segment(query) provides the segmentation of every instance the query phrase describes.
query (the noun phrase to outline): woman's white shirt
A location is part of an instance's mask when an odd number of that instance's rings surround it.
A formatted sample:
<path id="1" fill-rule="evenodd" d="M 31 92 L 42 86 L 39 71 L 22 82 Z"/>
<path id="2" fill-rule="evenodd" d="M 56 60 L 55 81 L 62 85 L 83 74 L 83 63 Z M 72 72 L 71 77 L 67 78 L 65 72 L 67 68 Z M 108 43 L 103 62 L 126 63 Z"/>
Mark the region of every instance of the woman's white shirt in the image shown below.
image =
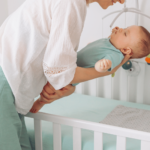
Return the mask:
<path id="1" fill-rule="evenodd" d="M 31 108 L 34 102 L 34 98 L 38 96 L 42 90 L 47 81 L 57 90 L 69 84 L 73 80 L 75 72 L 76 67 L 77 53 L 76 53 L 78 46 L 86 15 L 86 0 L 26 0 L 15 12 L 8 17 L 2 25 L 0 29 L 0 65 L 2 68 L 15 97 L 15 103 L 17 111 L 22 114 L 27 114 Z"/>

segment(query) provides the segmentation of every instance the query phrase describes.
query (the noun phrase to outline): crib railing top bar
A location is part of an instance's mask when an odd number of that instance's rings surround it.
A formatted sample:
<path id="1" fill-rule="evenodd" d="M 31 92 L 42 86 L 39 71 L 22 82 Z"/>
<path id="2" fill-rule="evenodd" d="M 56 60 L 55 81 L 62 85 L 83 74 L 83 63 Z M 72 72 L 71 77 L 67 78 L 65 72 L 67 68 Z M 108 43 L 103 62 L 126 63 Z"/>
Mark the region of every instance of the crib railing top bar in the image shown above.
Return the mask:
<path id="1" fill-rule="evenodd" d="M 58 124 L 70 126 L 79 128 L 84 129 L 90 130 L 103 133 L 111 134 L 119 136 L 131 138 L 150 142 L 150 133 L 129 129 L 108 125 L 92 122 L 76 119 L 74 119 L 66 117 L 60 116 L 49 114 L 39 112 L 39 113 L 34 114 L 30 113 L 25 116 L 28 117 L 40 120 L 51 122 L 58 123 Z"/>

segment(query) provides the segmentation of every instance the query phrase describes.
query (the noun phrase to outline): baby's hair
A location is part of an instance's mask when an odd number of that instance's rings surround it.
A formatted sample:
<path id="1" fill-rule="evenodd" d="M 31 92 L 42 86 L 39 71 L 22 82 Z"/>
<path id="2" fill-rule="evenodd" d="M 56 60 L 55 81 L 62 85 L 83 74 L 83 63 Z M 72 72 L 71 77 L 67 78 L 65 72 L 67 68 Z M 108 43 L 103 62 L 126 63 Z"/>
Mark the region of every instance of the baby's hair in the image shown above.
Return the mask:
<path id="1" fill-rule="evenodd" d="M 136 52 L 135 56 L 132 57 L 139 58 L 146 57 L 150 52 L 150 34 L 148 30 L 142 26 L 139 26 L 141 30 L 142 34 L 141 32 L 141 36 L 140 40 L 136 46 Z"/>

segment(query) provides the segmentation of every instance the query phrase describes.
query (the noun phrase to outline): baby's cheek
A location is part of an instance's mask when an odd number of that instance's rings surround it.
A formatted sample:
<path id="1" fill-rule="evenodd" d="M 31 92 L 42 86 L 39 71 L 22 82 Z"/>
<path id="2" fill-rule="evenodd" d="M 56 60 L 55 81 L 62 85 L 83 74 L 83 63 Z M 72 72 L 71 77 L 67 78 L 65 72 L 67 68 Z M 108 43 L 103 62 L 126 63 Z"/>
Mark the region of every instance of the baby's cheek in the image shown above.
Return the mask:
<path id="1" fill-rule="evenodd" d="M 118 49 L 120 49 L 122 46 L 122 40 L 119 38 L 114 38 L 113 41 L 113 46 L 117 48 Z"/>

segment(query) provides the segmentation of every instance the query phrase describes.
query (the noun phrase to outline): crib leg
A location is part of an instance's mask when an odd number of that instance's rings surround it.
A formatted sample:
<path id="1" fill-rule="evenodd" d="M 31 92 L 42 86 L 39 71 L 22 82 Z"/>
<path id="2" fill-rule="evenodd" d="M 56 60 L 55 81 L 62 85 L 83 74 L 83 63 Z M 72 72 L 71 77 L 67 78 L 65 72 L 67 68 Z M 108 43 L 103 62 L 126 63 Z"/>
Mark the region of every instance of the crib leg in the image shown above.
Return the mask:
<path id="1" fill-rule="evenodd" d="M 43 150 L 42 139 L 42 131 L 41 124 L 41 120 L 35 119 L 34 118 L 34 122 L 35 136 L 35 149 L 38 150 Z"/>

